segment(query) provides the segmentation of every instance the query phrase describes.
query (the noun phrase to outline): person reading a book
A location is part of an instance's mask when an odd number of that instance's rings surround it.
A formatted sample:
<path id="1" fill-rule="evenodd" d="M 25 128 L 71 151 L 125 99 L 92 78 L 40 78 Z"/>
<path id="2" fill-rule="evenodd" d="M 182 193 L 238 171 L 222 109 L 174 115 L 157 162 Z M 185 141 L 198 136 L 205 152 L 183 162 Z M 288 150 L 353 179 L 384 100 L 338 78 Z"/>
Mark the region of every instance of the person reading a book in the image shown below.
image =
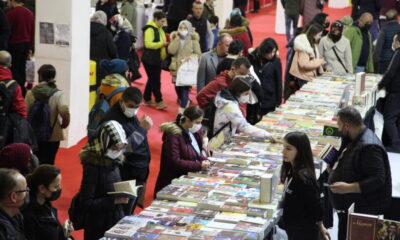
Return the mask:
<path id="1" fill-rule="evenodd" d="M 62 192 L 61 183 L 62 176 L 61 175 L 60 169 L 52 165 L 43 164 L 36 168 L 32 174 L 27 175 L 27 181 L 30 192 L 30 198 L 29 205 L 21 211 L 24 217 L 24 227 L 25 235 L 27 240 L 45 239 L 60 240 L 64 240 L 69 239 L 70 234 L 73 230 L 72 224 L 67 220 L 63 227 L 59 222 L 57 213 L 57 209 L 50 203 L 60 198 Z"/>
<path id="2" fill-rule="evenodd" d="M 117 121 L 109 121 L 102 124 L 95 137 L 87 143 L 80 153 L 80 157 L 83 168 L 83 175 L 80 190 L 80 202 L 82 209 L 86 209 L 84 224 L 84 240 L 97 240 L 103 237 L 105 231 L 109 229 L 119 221 L 124 215 L 123 207 L 129 202 L 128 196 L 111 195 L 106 193 L 115 191 L 113 183 L 121 182 L 120 170 L 119 167 L 124 157 L 123 153 L 127 144 L 126 135 L 122 126 Z"/>
<path id="3" fill-rule="evenodd" d="M 390 166 L 387 153 L 383 145 L 375 133 L 363 125 L 363 120 L 358 110 L 352 107 L 347 107 L 340 110 L 337 115 L 337 123 L 339 132 L 342 137 L 341 145 L 338 152 L 338 156 L 333 163 L 329 166 L 330 174 L 328 181 L 331 201 L 334 208 L 338 214 L 338 240 L 345 240 L 347 232 L 348 210 L 350 206 L 354 203 L 354 212 L 363 214 L 382 215 L 390 206 L 392 190 L 392 186 Z"/>
<path id="4" fill-rule="evenodd" d="M 321 235 L 324 240 L 330 239 L 330 235 L 322 223 L 323 211 L 320 199 L 320 192 L 316 178 L 313 157 L 310 142 L 306 134 L 301 132 L 291 132 L 284 137 L 282 154 L 284 161 L 281 170 L 280 179 L 284 186 L 283 199 L 281 203 L 283 211 L 283 215 L 279 225 L 286 230 L 289 240 L 319 240 Z"/>
<path id="5" fill-rule="evenodd" d="M 163 133 L 163 142 L 161 158 L 160 172 L 156 182 L 155 193 L 156 193 L 169 184 L 170 184 L 173 179 L 189 173 L 187 172 L 196 172 L 210 168 L 210 163 L 207 159 L 206 155 L 203 150 L 204 140 L 203 141 L 204 131 L 201 124 L 203 119 L 203 111 L 197 106 L 191 106 L 184 111 L 183 114 L 178 114 L 175 122 L 164 123 L 160 125 L 160 129 Z"/>
<path id="6" fill-rule="evenodd" d="M 213 136 L 218 138 L 219 134 L 223 134 L 223 138 L 227 140 L 238 131 L 248 136 L 265 139 L 270 139 L 273 143 L 275 140 L 270 133 L 262 129 L 256 127 L 250 124 L 243 115 L 240 109 L 239 103 L 249 103 L 249 100 L 251 88 L 251 76 L 238 75 L 233 79 L 228 88 L 224 88 L 219 92 L 218 92 L 214 103 L 216 107 L 215 118 L 213 128 Z"/>

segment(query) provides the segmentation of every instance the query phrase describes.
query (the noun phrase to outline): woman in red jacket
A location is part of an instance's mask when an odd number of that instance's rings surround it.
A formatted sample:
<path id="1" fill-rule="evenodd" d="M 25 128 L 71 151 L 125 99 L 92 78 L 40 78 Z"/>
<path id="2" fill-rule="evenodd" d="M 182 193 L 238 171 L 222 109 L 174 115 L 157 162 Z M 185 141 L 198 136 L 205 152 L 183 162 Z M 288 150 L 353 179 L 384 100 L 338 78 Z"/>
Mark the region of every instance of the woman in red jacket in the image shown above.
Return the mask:
<path id="1" fill-rule="evenodd" d="M 160 172 L 156 183 L 155 192 L 156 193 L 166 186 L 171 183 L 172 180 L 186 174 L 189 172 L 196 172 L 209 168 L 210 164 L 203 150 L 203 143 L 204 131 L 201 124 L 203 117 L 203 112 L 198 106 L 193 106 L 186 109 L 183 114 L 178 114 L 176 121 L 172 122 L 164 123 L 160 125 L 160 130 L 164 132 L 163 137 L 163 144 L 162 148 Z"/>
<path id="2" fill-rule="evenodd" d="M 225 29 L 220 31 L 220 34 L 225 33 L 229 33 L 235 41 L 236 39 L 239 40 L 243 41 L 244 47 L 243 56 L 247 56 L 248 52 L 248 49 L 252 47 L 252 45 L 249 34 L 248 29 L 243 23 L 243 19 L 241 15 L 237 14 L 234 15 L 230 17 L 229 26 Z"/>

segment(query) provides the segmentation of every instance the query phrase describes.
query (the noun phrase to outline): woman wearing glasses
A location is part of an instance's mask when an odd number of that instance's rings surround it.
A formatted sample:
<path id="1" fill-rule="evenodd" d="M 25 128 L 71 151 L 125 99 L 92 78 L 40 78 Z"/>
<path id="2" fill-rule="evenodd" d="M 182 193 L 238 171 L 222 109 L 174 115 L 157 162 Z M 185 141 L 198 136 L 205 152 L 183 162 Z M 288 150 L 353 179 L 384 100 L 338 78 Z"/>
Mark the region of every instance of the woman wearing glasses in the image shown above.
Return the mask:
<path id="1" fill-rule="evenodd" d="M 57 217 L 57 209 L 52 206 L 51 202 L 57 200 L 61 194 L 61 176 L 60 169 L 52 165 L 44 164 L 35 169 L 33 173 L 27 176 L 27 181 L 30 192 L 30 198 L 29 205 L 22 211 L 24 218 L 24 229 L 27 240 L 45 239 L 62 240 L 69 239 L 69 235 L 73 229 L 67 220 L 65 225 L 66 229 L 64 230 Z"/>

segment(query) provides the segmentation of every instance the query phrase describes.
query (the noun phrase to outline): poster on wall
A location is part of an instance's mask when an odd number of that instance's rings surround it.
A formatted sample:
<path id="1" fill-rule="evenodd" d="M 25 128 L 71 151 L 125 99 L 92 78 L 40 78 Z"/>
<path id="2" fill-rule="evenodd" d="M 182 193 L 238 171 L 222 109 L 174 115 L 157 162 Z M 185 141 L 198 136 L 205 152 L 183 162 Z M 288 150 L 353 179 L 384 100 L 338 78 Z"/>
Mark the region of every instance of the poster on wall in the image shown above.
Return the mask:
<path id="1" fill-rule="evenodd" d="M 55 44 L 61 46 L 70 46 L 70 25 L 68 24 L 56 24 L 55 27 Z"/>
<path id="2" fill-rule="evenodd" d="M 54 44 L 54 25 L 53 23 L 45 22 L 41 22 L 39 23 L 40 27 L 40 43 L 43 44 Z"/>

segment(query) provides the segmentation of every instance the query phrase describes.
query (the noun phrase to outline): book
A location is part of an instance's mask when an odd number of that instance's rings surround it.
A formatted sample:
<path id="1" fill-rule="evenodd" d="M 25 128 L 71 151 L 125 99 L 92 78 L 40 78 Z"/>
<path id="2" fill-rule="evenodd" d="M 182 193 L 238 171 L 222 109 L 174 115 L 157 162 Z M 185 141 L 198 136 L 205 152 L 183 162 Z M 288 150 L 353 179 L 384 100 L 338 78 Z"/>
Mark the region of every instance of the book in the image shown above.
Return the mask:
<path id="1" fill-rule="evenodd" d="M 332 145 L 328 143 L 324 147 L 318 155 L 318 159 L 320 159 L 327 163 L 328 164 L 332 165 L 337 158 L 338 154 L 338 150 Z"/>
<path id="2" fill-rule="evenodd" d="M 114 192 L 107 192 L 107 194 L 117 196 L 125 196 L 131 198 L 136 198 L 138 189 L 142 187 L 143 186 L 136 186 L 136 181 L 134 180 L 128 180 L 130 181 L 125 181 L 113 183 L 114 187 Z"/>
<path id="3" fill-rule="evenodd" d="M 348 230 L 348 234 L 347 239 L 350 240 L 361 240 L 359 239 L 368 240 L 374 240 L 375 238 L 377 229 L 376 229 L 378 218 L 378 216 L 371 215 L 365 214 L 349 213 Z"/>
<path id="4" fill-rule="evenodd" d="M 273 174 L 265 174 L 261 176 L 260 187 L 260 203 L 270 203 L 272 199 L 273 191 Z"/>
<path id="5" fill-rule="evenodd" d="M 236 213 L 226 212 L 222 212 L 218 214 L 217 214 L 214 219 L 215 221 L 220 222 L 233 223 L 237 223 L 242 220 L 246 217 L 246 214 Z"/>

